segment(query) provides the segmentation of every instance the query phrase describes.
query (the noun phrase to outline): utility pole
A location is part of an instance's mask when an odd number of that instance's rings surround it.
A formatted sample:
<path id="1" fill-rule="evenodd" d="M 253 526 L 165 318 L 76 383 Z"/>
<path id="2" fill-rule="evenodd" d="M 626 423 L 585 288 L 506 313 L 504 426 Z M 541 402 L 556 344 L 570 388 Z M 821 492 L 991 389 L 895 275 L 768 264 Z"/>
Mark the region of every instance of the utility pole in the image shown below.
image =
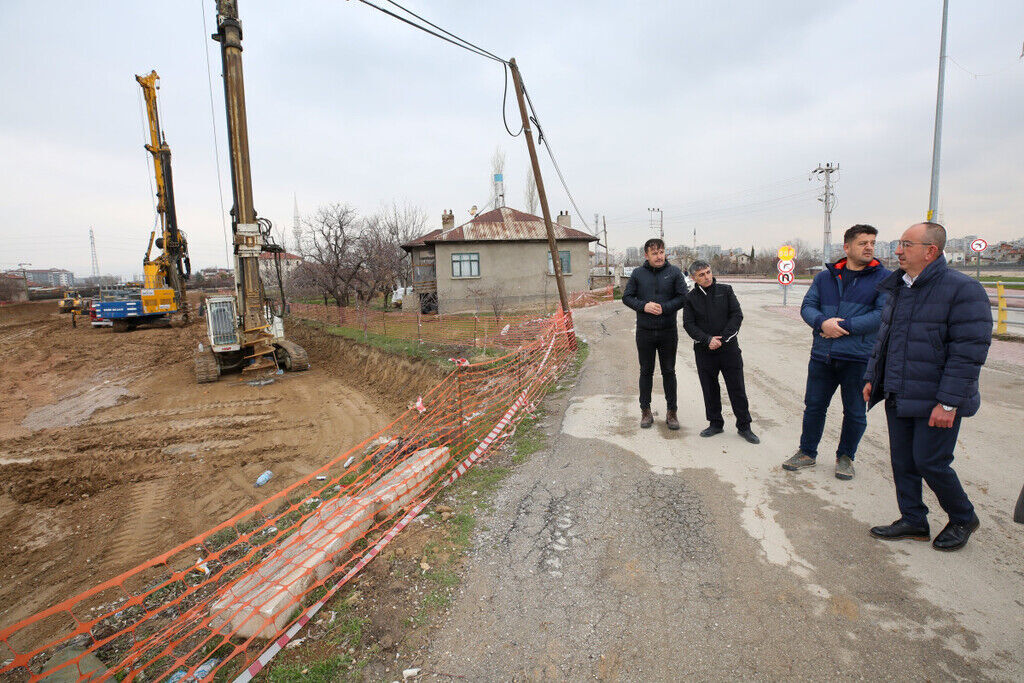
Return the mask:
<path id="1" fill-rule="evenodd" d="M 98 286 L 99 271 L 96 247 L 93 228 L 91 226 L 89 230 L 89 235 L 91 255 L 91 274 L 93 278 L 97 278 L 97 284 Z"/>
<path id="2" fill-rule="evenodd" d="M 659 231 L 659 236 L 664 242 L 663 213 L 660 208 L 648 208 L 650 221 L 650 228 L 653 229 L 657 227 Z M 657 226 L 655 223 L 654 214 L 658 213 L 658 221 Z"/>
<path id="3" fill-rule="evenodd" d="M 823 193 L 818 199 L 823 203 L 824 213 L 824 223 L 823 246 L 822 256 L 823 260 L 823 267 L 827 267 L 830 257 L 831 231 L 831 212 L 835 204 L 835 195 L 832 190 L 831 179 L 831 173 L 839 171 L 839 164 L 833 165 L 829 162 L 823 166 L 820 164 L 812 173 L 812 175 L 821 175 L 824 179 L 824 188 Z"/>
<path id="4" fill-rule="evenodd" d="M 524 131 L 543 215 L 556 283 L 563 313 L 568 314 L 570 309 L 562 272 L 561 265 L 547 198 L 541 173 L 525 101 L 524 92 L 521 76 L 514 57 L 508 62 L 512 73 Z"/>
<path id="5" fill-rule="evenodd" d="M 929 203 L 927 215 L 927 221 L 936 221 L 938 213 L 939 175 L 941 140 L 946 52 L 947 21 L 948 9 L 948 0 L 944 0 L 942 16 L 937 94 L 935 120 Z"/>
<path id="6" fill-rule="evenodd" d="M 608 268 L 608 220 L 607 216 L 602 216 L 601 219 L 604 223 L 604 274 L 609 275 L 612 273 Z M 595 222 L 595 227 L 598 227 Z"/>
<path id="7" fill-rule="evenodd" d="M 299 254 L 301 251 L 302 231 L 298 206 L 297 203 L 297 196 L 293 194 L 294 209 L 293 218 L 293 237 L 295 248 L 295 253 Z"/>

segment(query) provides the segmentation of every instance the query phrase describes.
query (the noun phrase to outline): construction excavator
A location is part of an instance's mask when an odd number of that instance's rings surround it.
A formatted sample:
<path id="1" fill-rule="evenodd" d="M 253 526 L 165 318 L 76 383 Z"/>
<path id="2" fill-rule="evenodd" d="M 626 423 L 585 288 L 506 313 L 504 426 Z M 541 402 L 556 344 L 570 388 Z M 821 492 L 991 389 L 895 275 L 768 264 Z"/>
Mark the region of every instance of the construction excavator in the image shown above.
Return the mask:
<path id="1" fill-rule="evenodd" d="M 211 37 L 220 44 L 229 145 L 233 202 L 231 213 L 234 257 L 235 295 L 208 297 L 205 302 L 208 345 L 201 345 L 195 355 L 195 372 L 198 383 L 215 382 L 222 373 L 233 370 L 247 372 L 281 367 L 287 371 L 308 370 L 309 362 L 305 349 L 285 337 L 281 311 L 275 312 L 260 279 L 259 258 L 262 252 L 279 252 L 283 249 L 272 241 L 270 220 L 257 216 L 253 199 L 242 64 L 242 30 L 236 0 L 217 0 L 217 32 Z"/>
<path id="2" fill-rule="evenodd" d="M 186 281 L 191 273 L 187 242 L 184 233 L 178 229 L 171 169 L 171 152 L 160 126 L 157 94 L 160 78 L 155 70 L 144 76 L 136 75 L 135 79 L 141 87 L 146 106 L 150 141 L 144 147 L 152 156 L 156 189 L 158 224 L 151 232 L 143 261 L 144 280 L 141 287 L 101 289 L 99 300 L 95 303 L 98 317 L 111 321 L 114 331 L 125 332 L 144 322 L 169 318 L 172 314 L 180 313 L 184 322 L 188 323 L 190 318 L 186 292 Z M 153 246 L 161 251 L 153 258 Z"/>

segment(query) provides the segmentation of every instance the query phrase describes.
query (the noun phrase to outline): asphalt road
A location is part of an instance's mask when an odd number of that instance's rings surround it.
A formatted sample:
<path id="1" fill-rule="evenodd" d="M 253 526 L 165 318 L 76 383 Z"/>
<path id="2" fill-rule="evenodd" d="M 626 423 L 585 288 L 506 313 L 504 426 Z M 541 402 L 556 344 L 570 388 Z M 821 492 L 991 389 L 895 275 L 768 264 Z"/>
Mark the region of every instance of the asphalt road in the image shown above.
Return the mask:
<path id="1" fill-rule="evenodd" d="M 1024 479 L 1020 426 L 1024 423 L 1024 366 L 1017 348 L 998 348 L 982 376 L 983 410 L 962 427 L 955 465 L 983 523 L 963 552 L 944 554 L 919 541 L 888 543 L 870 538 L 868 527 L 897 518 L 882 411 L 874 409 L 856 461 L 857 476 L 851 483 L 834 479 L 832 462 L 841 412 L 836 398 L 815 469 L 789 474 L 779 464 L 797 448 L 810 332 L 796 317 L 796 305 L 781 310 L 777 286 L 750 284 L 736 287 L 746 315 L 740 336 L 758 446 L 747 444 L 731 430 L 707 440 L 697 434 L 706 425 L 690 344 L 680 343 L 678 363 L 681 431 L 667 431 L 658 375 L 655 380 L 656 427 L 641 432 L 635 386 L 638 369 L 633 339 L 634 315 L 618 302 L 578 312 L 578 327 L 591 344 L 591 353 L 578 383 L 548 419 L 552 442 L 508 477 L 492 509 L 483 519 L 465 582 L 422 660 L 405 663 L 431 673 L 479 680 L 866 679 L 873 680 L 1024 679 L 1024 525 L 1012 523 L 1012 509 Z M 932 495 L 926 492 L 934 533 L 947 522 Z"/>

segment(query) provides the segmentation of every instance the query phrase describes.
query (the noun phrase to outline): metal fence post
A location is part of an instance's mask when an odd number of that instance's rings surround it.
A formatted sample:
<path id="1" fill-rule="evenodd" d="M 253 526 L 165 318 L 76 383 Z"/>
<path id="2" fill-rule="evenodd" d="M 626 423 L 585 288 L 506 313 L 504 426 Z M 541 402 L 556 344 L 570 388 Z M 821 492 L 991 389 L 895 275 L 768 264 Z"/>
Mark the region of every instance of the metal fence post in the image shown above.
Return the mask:
<path id="1" fill-rule="evenodd" d="M 386 312 L 382 310 L 382 333 L 386 336 L 387 332 L 386 327 Z"/>
<path id="2" fill-rule="evenodd" d="M 998 300 L 997 317 L 996 334 L 1007 334 L 1007 303 L 1004 286 L 1002 282 L 996 282 Z"/>
<path id="3" fill-rule="evenodd" d="M 418 305 L 416 310 L 417 330 L 417 342 L 422 345 L 421 315 L 421 311 Z"/>
<path id="4" fill-rule="evenodd" d="M 368 341 L 367 340 L 367 317 L 366 310 L 364 302 L 360 301 L 360 305 L 362 309 L 363 330 L 364 338 L 364 342 Z"/>

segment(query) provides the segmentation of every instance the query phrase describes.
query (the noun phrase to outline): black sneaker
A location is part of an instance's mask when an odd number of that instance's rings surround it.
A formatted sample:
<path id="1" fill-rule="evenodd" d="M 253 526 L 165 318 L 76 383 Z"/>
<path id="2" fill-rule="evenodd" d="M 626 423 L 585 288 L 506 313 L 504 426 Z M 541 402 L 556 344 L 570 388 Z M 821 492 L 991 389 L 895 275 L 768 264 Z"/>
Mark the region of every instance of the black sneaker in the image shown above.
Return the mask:
<path id="1" fill-rule="evenodd" d="M 710 437 L 724 432 L 724 428 L 712 425 L 710 425 L 698 434 L 702 437 Z"/>

